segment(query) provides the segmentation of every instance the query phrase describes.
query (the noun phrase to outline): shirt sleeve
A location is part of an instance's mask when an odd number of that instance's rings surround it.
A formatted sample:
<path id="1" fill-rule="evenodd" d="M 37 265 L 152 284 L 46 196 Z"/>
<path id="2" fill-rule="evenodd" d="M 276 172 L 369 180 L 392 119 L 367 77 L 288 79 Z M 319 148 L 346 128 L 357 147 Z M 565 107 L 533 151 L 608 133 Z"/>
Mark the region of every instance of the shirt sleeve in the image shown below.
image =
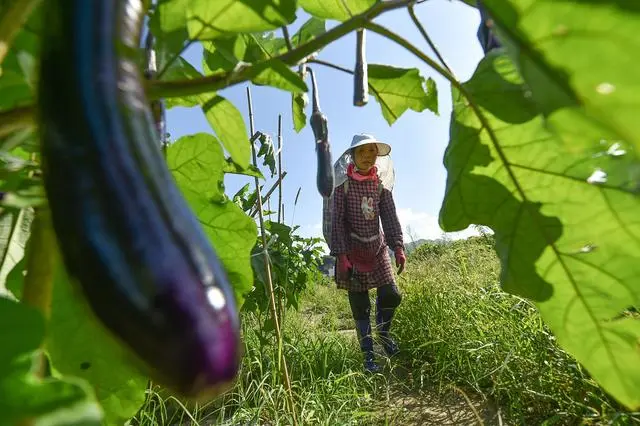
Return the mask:
<path id="1" fill-rule="evenodd" d="M 391 191 L 385 188 L 383 188 L 380 198 L 380 202 L 379 206 L 380 210 L 380 216 L 385 237 L 386 242 L 389 247 L 394 250 L 399 247 L 404 247 L 402 228 L 397 215 L 395 205 Z"/>
<path id="2" fill-rule="evenodd" d="M 347 250 L 345 242 L 345 225 L 346 215 L 345 211 L 346 209 L 343 184 L 335 188 L 333 196 L 331 242 L 332 255 L 337 256 L 346 253 Z"/>

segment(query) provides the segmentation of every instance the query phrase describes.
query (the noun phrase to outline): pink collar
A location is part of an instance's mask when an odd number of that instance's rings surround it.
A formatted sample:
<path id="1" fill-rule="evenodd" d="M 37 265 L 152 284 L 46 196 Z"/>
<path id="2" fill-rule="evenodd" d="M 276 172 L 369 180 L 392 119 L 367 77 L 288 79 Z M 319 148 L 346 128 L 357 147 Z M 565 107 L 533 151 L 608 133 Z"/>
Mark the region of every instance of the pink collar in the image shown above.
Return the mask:
<path id="1" fill-rule="evenodd" d="M 353 163 L 349 163 L 347 170 L 347 176 L 357 181 L 378 181 L 377 170 L 377 165 L 372 166 L 368 173 L 365 175 L 359 173 L 355 170 L 355 166 Z"/>

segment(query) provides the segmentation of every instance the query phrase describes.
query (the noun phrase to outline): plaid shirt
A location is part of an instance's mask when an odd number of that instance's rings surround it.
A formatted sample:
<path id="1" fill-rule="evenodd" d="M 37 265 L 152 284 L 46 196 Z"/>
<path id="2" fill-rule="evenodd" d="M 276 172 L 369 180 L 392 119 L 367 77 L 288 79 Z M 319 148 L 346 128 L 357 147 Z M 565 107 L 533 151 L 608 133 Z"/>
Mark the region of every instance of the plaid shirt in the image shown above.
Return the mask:
<path id="1" fill-rule="evenodd" d="M 403 238 L 402 229 L 397 216 L 392 194 L 388 189 L 384 188 L 379 193 L 377 181 L 357 181 L 349 178 L 349 188 L 345 198 L 344 184 L 337 187 L 333 197 L 331 244 L 334 255 L 347 254 L 355 269 L 354 280 L 336 278 L 338 288 L 354 291 L 362 291 L 394 282 L 393 270 L 387 248 L 403 247 Z"/>

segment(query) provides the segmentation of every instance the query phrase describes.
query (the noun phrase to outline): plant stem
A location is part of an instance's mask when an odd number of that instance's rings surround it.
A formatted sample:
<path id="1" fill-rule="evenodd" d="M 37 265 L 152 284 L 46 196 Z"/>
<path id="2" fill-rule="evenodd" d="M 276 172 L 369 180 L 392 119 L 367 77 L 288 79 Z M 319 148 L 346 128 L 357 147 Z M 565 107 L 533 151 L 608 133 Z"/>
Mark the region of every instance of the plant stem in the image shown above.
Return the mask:
<path id="1" fill-rule="evenodd" d="M 413 4 L 410 4 L 407 8 L 410 16 L 416 26 L 429 46 L 437 56 L 441 63 L 448 71 L 453 77 L 455 75 L 444 59 L 426 31 L 424 27 L 416 16 Z"/>
<path id="2" fill-rule="evenodd" d="M 0 17 L 0 64 L 2 64 L 17 34 L 32 12 L 38 5 L 41 0 L 12 0 L 9 6 L 5 6 L 4 12 Z"/>
<path id="3" fill-rule="evenodd" d="M 353 75 L 354 71 L 336 64 L 326 61 L 318 59 L 312 59 L 308 62 L 314 63 L 346 73 Z M 370 91 L 374 93 L 380 102 L 384 102 L 383 99 L 379 96 L 379 92 L 372 85 L 367 82 L 368 87 Z"/>
<path id="4" fill-rule="evenodd" d="M 433 59 L 425 54 L 405 39 L 382 26 L 371 22 L 365 24 L 366 28 L 398 44 L 406 49 L 428 65 L 449 81 L 452 85 L 466 94 L 466 91 L 460 82 L 450 73 Z"/>
<path id="5" fill-rule="evenodd" d="M 289 51 L 293 50 L 293 46 L 291 40 L 288 29 L 286 25 L 283 25 L 282 28 L 283 35 L 287 48 Z"/>
<path id="6" fill-rule="evenodd" d="M 267 244 L 264 223 L 262 197 L 260 191 L 258 178 L 254 176 L 255 185 L 256 189 L 257 207 L 260 225 L 263 250 L 263 255 L 267 278 L 267 287 L 269 294 L 271 312 L 273 317 L 276 336 L 278 346 L 279 360 L 282 364 L 283 368 L 283 374 L 286 388 L 288 392 L 290 400 L 290 407 L 294 422 L 294 426 L 298 424 L 294 399 L 285 355 L 282 350 L 283 341 L 276 306 L 271 271 L 270 262 L 267 250 Z M 249 112 L 250 134 L 255 135 L 253 108 L 250 87 L 246 88 Z M 251 143 L 253 162 L 254 166 L 257 167 L 257 157 L 254 143 Z"/>
<path id="7" fill-rule="evenodd" d="M 53 280 L 55 268 L 55 255 L 56 245 L 55 236 L 51 227 L 49 210 L 45 207 L 35 209 L 34 219 L 31 225 L 31 234 L 26 253 L 26 263 L 27 275 L 25 276 L 22 295 L 22 302 L 40 311 L 46 321 L 50 314 Z M 45 358 L 41 355 L 36 368 L 36 376 L 41 377 L 45 370 Z"/>
<path id="8" fill-rule="evenodd" d="M 173 97 L 178 97 L 216 91 L 253 79 L 265 69 L 269 67 L 272 61 L 280 61 L 289 66 L 294 66 L 325 46 L 349 33 L 366 25 L 368 21 L 388 11 L 407 6 L 413 0 L 389 0 L 382 2 L 378 2 L 368 10 L 348 20 L 304 44 L 299 46 L 294 49 L 280 55 L 250 65 L 242 66 L 228 72 L 218 72 L 202 78 L 165 81 L 155 81 L 149 84 L 148 89 L 150 98 Z"/>
<path id="9" fill-rule="evenodd" d="M 25 106 L 23 107 L 18 107 L 8 111 L 0 112 L 0 138 L 4 137 L 15 131 L 35 125 L 34 124 L 34 111 L 32 106 Z"/>

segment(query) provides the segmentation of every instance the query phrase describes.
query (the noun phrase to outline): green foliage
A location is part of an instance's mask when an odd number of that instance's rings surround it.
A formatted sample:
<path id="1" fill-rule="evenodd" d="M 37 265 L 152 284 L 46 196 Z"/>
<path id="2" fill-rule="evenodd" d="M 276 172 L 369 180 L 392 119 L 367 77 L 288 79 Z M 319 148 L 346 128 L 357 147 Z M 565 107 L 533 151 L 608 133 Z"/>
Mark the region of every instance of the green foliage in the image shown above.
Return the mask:
<path id="1" fill-rule="evenodd" d="M 496 249 L 503 263 L 501 282 L 506 291 L 534 300 L 561 344 L 585 366 L 603 387 L 630 406 L 640 405 L 640 361 L 637 345 L 640 336 L 640 322 L 624 313 L 626 309 L 637 304 L 640 299 L 636 278 L 640 273 L 640 255 L 636 234 L 640 229 L 631 221 L 640 207 L 640 200 L 633 188 L 636 184 L 624 170 L 638 165 L 638 158 L 631 152 L 621 156 L 606 154 L 613 143 L 591 140 L 592 150 L 586 156 L 582 149 L 573 150 L 570 142 L 560 140 L 548 128 L 511 61 L 499 51 L 493 51 L 482 60 L 472 79 L 463 85 L 465 95 L 455 92 L 450 145 L 445 158 L 449 176 L 441 217 L 443 228 L 448 231 L 462 230 L 472 223 L 485 224 L 496 232 Z M 607 170 L 610 174 L 606 180 L 593 180 L 596 170 Z"/>
<path id="2" fill-rule="evenodd" d="M 303 10 L 316 17 L 322 19 L 329 19 L 341 21 L 344 21 L 355 15 L 359 14 L 365 11 L 375 4 L 376 0 L 299 0 L 299 3 Z"/>
<path id="3" fill-rule="evenodd" d="M 45 323 L 41 314 L 36 310 L 16 301 L 0 297 L 0 363 L 0 393 L 4 396 L 0 401 L 0 411 L 2 418 L 2 424 L 12 424 L 22 421 L 31 420 L 37 425 L 59 426 L 68 425 L 89 425 L 100 426 L 102 418 L 102 410 L 88 384 L 77 379 L 66 377 L 49 377 L 42 380 L 35 379 L 33 371 L 37 366 L 42 354 L 39 347 L 45 336 Z"/>
<path id="4" fill-rule="evenodd" d="M 217 252 L 234 287 L 239 304 L 242 304 L 243 296 L 252 286 L 253 276 L 249 258 L 249 254 L 256 240 L 257 232 L 255 222 L 245 215 L 237 205 L 229 201 L 224 194 L 223 177 L 223 170 L 226 164 L 220 144 L 212 135 L 201 133 L 180 138 L 167 149 L 167 165 L 172 172 L 180 189 L 191 207 L 197 214 L 199 220 L 214 247 L 225 247 Z"/>
<path id="5" fill-rule="evenodd" d="M 58 263 L 54 280 L 51 313 L 47 335 L 47 347 L 53 367 L 65 377 L 80 378 L 93 385 L 95 395 L 104 412 L 104 420 L 109 424 L 121 424 L 134 415 L 144 400 L 144 391 L 147 385 L 148 379 L 137 367 L 124 347 L 99 324 L 66 274 L 62 263 Z"/>
<path id="6" fill-rule="evenodd" d="M 368 64 L 368 71 L 369 84 L 373 95 L 380 105 L 383 116 L 390 126 L 407 110 L 411 109 L 417 112 L 421 112 L 428 109 L 437 114 L 438 110 L 437 99 L 437 92 L 435 83 L 431 78 L 425 79 L 421 77 L 418 68 L 406 69 L 376 64 Z"/>
<path id="7" fill-rule="evenodd" d="M 452 83 L 451 137 L 444 161 L 449 176 L 439 221 L 446 231 L 459 231 L 471 224 L 485 224 L 495 232 L 495 245 L 483 239 L 500 257 L 498 278 L 504 292 L 483 286 L 484 295 L 469 297 L 469 262 L 460 243 L 430 244 L 413 252 L 412 259 L 428 260 L 456 252 L 451 269 L 460 272 L 450 287 L 467 291 L 443 299 L 447 289 L 424 288 L 408 298 L 407 306 L 426 326 L 404 325 L 404 336 L 414 344 L 413 354 L 435 346 L 442 361 L 439 378 L 460 382 L 460 374 L 467 374 L 467 384 L 480 389 L 488 376 L 495 396 L 508 400 L 514 414 L 526 403 L 577 411 L 576 392 L 583 392 L 582 406 L 612 406 L 602 389 L 629 408 L 640 408 L 640 319 L 637 314 L 640 297 L 636 278 L 640 273 L 640 226 L 636 218 L 640 205 L 640 125 L 637 119 L 639 72 L 632 53 L 639 50 L 640 5 L 626 0 L 484 0 L 504 48 L 487 53 L 468 82 L 461 83 L 442 69 L 435 69 Z M 268 331 L 264 249 L 268 257 L 280 312 L 300 306 L 300 295 L 316 277 L 321 258 L 317 239 L 301 239 L 295 228 L 266 219 L 267 247 L 262 246 L 253 217 L 258 192 L 248 184 L 230 198 L 223 187 L 225 172 L 265 179 L 262 170 L 251 165 L 250 136 L 241 111 L 220 93 L 225 87 L 244 82 L 269 86 L 291 93 L 292 128 L 298 133 L 307 125 L 308 91 L 303 66 L 321 66 L 308 60 L 335 40 L 366 25 L 360 14 L 405 6 L 411 2 L 363 0 L 161 0 L 148 12 L 150 30 L 155 36 L 160 82 L 149 82 L 149 88 L 172 86 L 166 107 L 201 108 L 214 134 L 188 135 L 169 145 L 166 162 L 181 190 L 217 250 L 243 309 Z M 0 299 L 1 340 L 0 386 L 17 396 L 0 401 L 0 411 L 14 421 L 18 412 L 39 418 L 41 424 L 98 423 L 104 410 L 105 418 L 122 424 L 142 403 L 147 379 L 114 341 L 97 326 L 62 271 L 58 274 L 47 327 L 20 303 Z M 3 234 L 3 271 L 11 269 L 4 284 L 20 300 L 26 262 L 6 254 L 17 212 L 43 204 L 36 129 L 10 115 L 16 111 L 37 122 L 37 116 L 29 107 L 35 96 L 41 12 L 38 7 L 19 29 L 5 58 L 0 58 L 0 182 Z M 438 113 L 438 91 L 432 77 L 417 69 L 370 63 L 367 82 L 386 122 L 392 126 L 406 111 Z M 261 418 L 260 391 L 247 391 L 255 380 L 275 380 L 272 357 L 250 349 L 241 381 L 245 392 L 232 392 L 223 404 L 244 397 L 249 402 L 237 408 L 241 421 Z M 302 350 L 302 337 L 284 348 L 306 371 L 291 363 L 301 385 L 334 399 L 333 373 L 346 367 L 329 368 Z M 348 420 L 369 401 L 352 398 L 335 412 L 314 400 L 302 409 L 301 418 L 311 422 Z M 43 340 L 47 342 L 53 374 L 37 380 L 29 368 Z M 258 141 L 258 155 L 272 178 L 276 174 L 274 148 L 263 132 Z M 513 352 L 532 362 L 501 368 L 512 375 L 493 375 L 495 358 L 504 359 Z M 299 9 L 311 15 L 290 38 L 291 46 L 277 34 L 282 26 L 296 22 Z M 187 46 L 201 46 L 204 56 L 201 72 L 181 55 Z M 495 351 L 476 346 L 463 357 L 457 347 L 487 338 Z M 552 392 L 555 405 L 533 398 L 527 389 Z M 534 302 L 548 331 L 524 301 L 512 310 L 517 295 Z M 284 406 L 268 407 L 270 419 L 283 419 Z M 534 347 L 546 347 L 552 368 L 540 370 L 545 356 Z M 0 36 L 5 36 L 16 23 L 0 19 Z M 421 57 L 419 49 L 396 37 L 394 41 Z M 0 2 L 0 18 L 18 2 Z M 10 317 L 22 325 L 20 337 L 6 321 Z M 285 400 L 282 388 L 272 388 L 270 396 Z M 326 350 L 344 362 L 346 351 Z M 318 385 L 313 387 L 305 374 L 311 372 Z M 533 380 L 542 377 L 544 387 L 538 389 Z M 442 335 L 428 334 L 441 325 Z M 299 397 L 309 402 L 311 395 L 303 392 Z M 265 343 L 263 330 L 254 335 Z M 327 31 L 326 21 L 338 22 Z M 476 1 L 461 0 L 473 7 Z"/>

